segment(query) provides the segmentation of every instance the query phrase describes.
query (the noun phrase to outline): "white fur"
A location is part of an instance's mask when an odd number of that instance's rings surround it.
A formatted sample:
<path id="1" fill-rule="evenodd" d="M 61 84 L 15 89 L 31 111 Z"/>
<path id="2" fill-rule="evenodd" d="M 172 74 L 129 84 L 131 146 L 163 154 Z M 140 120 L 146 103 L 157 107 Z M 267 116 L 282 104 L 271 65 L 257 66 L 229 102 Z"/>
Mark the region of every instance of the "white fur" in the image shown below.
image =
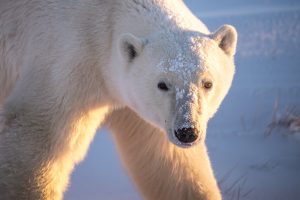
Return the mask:
<path id="1" fill-rule="evenodd" d="M 2 0 L 0 5 L 0 104 L 3 108 L 0 115 L 0 199 L 61 199 L 68 184 L 69 176 L 75 164 L 83 159 L 98 127 L 104 123 L 107 114 L 112 114 L 106 121 L 113 133 L 123 160 L 141 192 L 148 199 L 221 199 L 211 168 L 204 143 L 191 143 L 189 149 L 183 149 L 173 145 L 166 138 L 179 146 L 185 146 L 177 140 L 173 133 L 174 129 L 187 126 L 194 126 L 201 134 L 197 142 L 204 141 L 207 121 L 213 116 L 230 87 L 234 72 L 233 56 L 235 52 L 237 36 L 235 29 L 226 25 L 211 35 L 204 24 L 191 14 L 182 1 L 166 0 L 81 0 L 75 1 L 43 0 Z M 158 81 L 164 81 L 171 87 L 169 92 L 158 91 L 157 85 Z M 203 80 L 213 80 L 214 86 L 209 92 L 202 87 Z"/>

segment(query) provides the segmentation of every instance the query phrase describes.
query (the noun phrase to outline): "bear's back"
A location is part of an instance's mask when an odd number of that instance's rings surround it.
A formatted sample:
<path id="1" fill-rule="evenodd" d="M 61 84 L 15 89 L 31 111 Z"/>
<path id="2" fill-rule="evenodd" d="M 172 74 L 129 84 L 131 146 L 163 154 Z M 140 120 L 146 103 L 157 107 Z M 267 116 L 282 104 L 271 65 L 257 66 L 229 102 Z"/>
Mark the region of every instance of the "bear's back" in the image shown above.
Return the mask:
<path id="1" fill-rule="evenodd" d="M 33 66 L 35 61 L 40 62 L 48 58 L 48 63 L 54 63 L 67 57 L 74 57 L 91 55 L 96 58 L 96 53 L 100 57 L 108 57 L 107 52 L 110 46 L 111 24 L 110 18 L 112 6 L 114 1 L 102 0 L 98 2 L 91 0 L 68 1 L 50 0 L 22 1 L 14 0 L 2 0 L 0 3 L 0 105 L 9 94 L 18 79 L 25 70 L 21 70 L 25 67 Z M 94 59 L 89 56 L 90 60 Z"/>

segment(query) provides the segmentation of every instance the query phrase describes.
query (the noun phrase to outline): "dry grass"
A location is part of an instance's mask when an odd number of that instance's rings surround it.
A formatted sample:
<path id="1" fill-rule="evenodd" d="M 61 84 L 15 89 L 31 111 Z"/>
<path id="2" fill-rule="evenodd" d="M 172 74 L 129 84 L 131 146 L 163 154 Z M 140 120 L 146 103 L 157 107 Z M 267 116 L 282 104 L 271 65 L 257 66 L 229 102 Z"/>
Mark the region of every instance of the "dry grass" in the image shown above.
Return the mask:
<path id="1" fill-rule="evenodd" d="M 226 200 L 236 200 L 247 199 L 248 195 L 252 193 L 253 189 L 247 189 L 245 184 L 246 184 L 248 177 L 247 179 L 247 174 L 245 174 L 239 177 L 235 180 L 233 182 L 229 180 L 235 170 L 237 166 L 235 166 L 225 174 L 224 175 L 217 184 L 220 186 L 222 193 L 222 194 Z"/>
<path id="2" fill-rule="evenodd" d="M 300 116 L 296 114 L 296 109 L 295 105 L 294 107 L 289 106 L 285 108 L 283 112 L 280 112 L 279 109 L 279 100 L 275 100 L 272 118 L 272 119 L 268 126 L 266 131 L 266 135 L 271 135 L 274 130 L 276 129 L 280 129 L 289 130 L 284 132 L 286 133 L 284 134 L 293 134 L 297 132 L 300 132 Z"/>
<path id="3" fill-rule="evenodd" d="M 289 127 L 290 130 L 294 132 L 300 132 L 300 117 L 296 117 L 291 123 Z"/>

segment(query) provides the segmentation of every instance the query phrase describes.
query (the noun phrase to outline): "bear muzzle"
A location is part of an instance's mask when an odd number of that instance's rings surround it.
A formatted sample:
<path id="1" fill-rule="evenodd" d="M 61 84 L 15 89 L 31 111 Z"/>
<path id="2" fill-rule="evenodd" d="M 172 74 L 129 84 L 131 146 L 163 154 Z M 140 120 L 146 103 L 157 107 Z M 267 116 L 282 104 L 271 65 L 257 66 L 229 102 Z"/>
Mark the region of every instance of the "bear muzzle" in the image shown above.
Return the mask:
<path id="1" fill-rule="evenodd" d="M 187 144 L 195 142 L 198 138 L 199 137 L 199 133 L 197 129 L 195 128 L 190 127 L 188 128 L 182 128 L 175 130 L 174 129 L 174 134 L 178 140 L 182 143 Z"/>

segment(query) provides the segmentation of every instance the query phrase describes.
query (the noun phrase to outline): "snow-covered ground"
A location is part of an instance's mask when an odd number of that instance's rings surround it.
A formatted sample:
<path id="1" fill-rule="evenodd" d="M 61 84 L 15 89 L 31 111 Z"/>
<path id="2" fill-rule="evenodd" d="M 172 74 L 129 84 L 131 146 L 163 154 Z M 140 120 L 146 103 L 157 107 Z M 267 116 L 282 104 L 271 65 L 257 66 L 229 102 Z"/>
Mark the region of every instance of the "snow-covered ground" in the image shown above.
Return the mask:
<path id="1" fill-rule="evenodd" d="M 222 105 L 219 111 L 209 124 L 207 143 L 214 170 L 221 187 L 225 200 L 243 199 L 248 200 L 300 200 L 300 143 L 295 134 L 288 131 L 285 126 L 277 127 L 270 132 L 268 126 L 275 115 L 278 120 L 287 114 L 300 116 L 300 0 L 255 0 L 251 1 L 239 0 L 229 0 L 225 1 L 217 0 L 185 0 L 191 9 L 205 22 L 212 31 L 216 29 L 221 25 L 226 23 L 234 25 L 237 29 L 239 34 L 239 40 L 236 61 L 237 70 L 232 89 Z M 84 162 L 77 167 L 71 181 L 71 185 L 66 195 L 66 200 L 90 200 L 97 199 L 116 200 L 121 199 L 136 200 L 141 199 L 122 168 L 109 134 L 103 129 L 97 135 Z"/>

